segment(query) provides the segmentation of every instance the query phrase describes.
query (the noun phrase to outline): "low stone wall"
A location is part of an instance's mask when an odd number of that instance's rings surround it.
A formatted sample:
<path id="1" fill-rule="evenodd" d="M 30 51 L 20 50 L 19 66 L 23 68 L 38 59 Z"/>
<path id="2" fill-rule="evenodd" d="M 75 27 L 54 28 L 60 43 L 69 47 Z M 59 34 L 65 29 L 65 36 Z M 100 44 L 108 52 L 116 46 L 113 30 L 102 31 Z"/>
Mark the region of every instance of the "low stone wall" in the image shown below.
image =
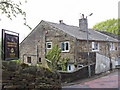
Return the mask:
<path id="1" fill-rule="evenodd" d="M 2 89 L 18 88 L 22 88 L 26 89 L 26 88 L 30 89 L 28 88 L 34 89 L 45 88 L 49 88 L 51 90 L 57 90 L 61 88 L 61 78 L 59 73 L 58 72 L 54 72 L 49 70 L 45 68 L 32 66 L 30 67 L 26 65 L 22 64 L 24 65 L 19 65 L 18 63 L 14 62 L 3 62 L 2 65 Z"/>
<path id="2" fill-rule="evenodd" d="M 89 64 L 88 63 L 88 52 L 79 52 L 78 54 L 80 61 L 80 63 L 83 63 L 85 65 Z M 94 63 L 96 62 L 96 52 L 90 52 L 89 55 L 89 62 Z M 83 62 L 81 62 L 81 61 L 82 61 Z"/>
<path id="3" fill-rule="evenodd" d="M 88 68 L 88 66 L 86 66 L 74 72 L 60 72 L 61 76 L 61 81 L 64 82 L 72 82 L 73 81 L 82 79 L 87 78 L 89 77 Z M 95 75 L 95 64 L 91 65 L 91 74 L 92 76 Z"/>

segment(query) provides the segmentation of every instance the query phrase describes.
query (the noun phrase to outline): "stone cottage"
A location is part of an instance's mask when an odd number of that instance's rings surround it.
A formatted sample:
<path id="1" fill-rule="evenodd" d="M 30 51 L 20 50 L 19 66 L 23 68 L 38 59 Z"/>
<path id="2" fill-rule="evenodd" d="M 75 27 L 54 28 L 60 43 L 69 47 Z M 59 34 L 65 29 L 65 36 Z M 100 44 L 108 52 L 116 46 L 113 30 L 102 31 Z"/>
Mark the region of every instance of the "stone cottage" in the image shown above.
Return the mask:
<path id="1" fill-rule="evenodd" d="M 110 58 L 115 58 L 115 60 L 118 56 L 118 40 L 113 38 L 109 36 L 94 30 L 90 29 L 88 31 L 88 41 L 90 42 L 87 42 L 87 31 L 86 33 L 87 27 L 87 19 L 83 17 L 84 18 L 79 19 L 79 27 L 65 24 L 62 19 L 61 21 L 60 19 L 59 23 L 54 23 L 42 20 L 32 31 L 21 43 L 20 46 L 20 56 L 21 62 L 27 63 L 28 64 L 32 64 L 34 65 L 38 63 L 43 65 L 46 66 L 47 66 L 45 56 L 48 51 L 51 50 L 54 45 L 58 45 L 62 50 L 61 56 L 65 58 L 69 58 L 67 69 L 69 71 L 73 71 L 77 68 L 81 67 L 88 64 L 87 56 L 89 50 L 89 61 L 90 63 L 94 63 L 96 62 L 94 58 L 96 57 L 96 53 L 103 55 Z"/>

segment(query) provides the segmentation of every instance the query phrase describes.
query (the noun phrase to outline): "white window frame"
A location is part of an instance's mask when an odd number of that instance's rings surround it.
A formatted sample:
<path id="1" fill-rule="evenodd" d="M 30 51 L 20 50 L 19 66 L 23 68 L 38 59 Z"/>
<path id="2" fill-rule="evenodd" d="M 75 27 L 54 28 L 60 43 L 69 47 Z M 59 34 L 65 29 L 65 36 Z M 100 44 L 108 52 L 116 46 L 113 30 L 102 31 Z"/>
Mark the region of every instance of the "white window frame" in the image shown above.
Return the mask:
<path id="1" fill-rule="evenodd" d="M 76 69 L 75 68 L 74 64 L 67 64 L 67 70 L 68 72 L 72 72 Z"/>
<path id="2" fill-rule="evenodd" d="M 98 42 L 92 42 L 92 51 L 99 51 L 99 44 Z M 96 50 L 95 45 L 95 43 L 98 44 L 97 46 L 98 46 Z"/>
<path id="3" fill-rule="evenodd" d="M 79 68 L 79 69 L 83 67 L 85 65 L 79 64 L 78 63 L 77 68 Z"/>
<path id="4" fill-rule="evenodd" d="M 52 49 L 52 43 L 53 42 L 46 42 L 46 49 Z M 51 48 L 48 48 L 48 44 L 50 44 L 51 46 Z"/>
<path id="5" fill-rule="evenodd" d="M 115 46 L 113 42 L 111 42 L 110 45 L 110 51 L 115 50 Z"/>
<path id="6" fill-rule="evenodd" d="M 72 69 L 71 65 L 68 65 L 68 70 L 71 71 Z"/>
<path id="7" fill-rule="evenodd" d="M 68 52 L 70 51 L 70 42 L 69 41 L 65 41 L 65 42 L 61 42 L 61 48 L 62 52 Z M 62 43 L 64 43 L 65 46 L 64 47 L 65 50 L 63 51 L 62 48 Z M 66 50 L 66 43 L 68 43 L 68 50 Z"/>

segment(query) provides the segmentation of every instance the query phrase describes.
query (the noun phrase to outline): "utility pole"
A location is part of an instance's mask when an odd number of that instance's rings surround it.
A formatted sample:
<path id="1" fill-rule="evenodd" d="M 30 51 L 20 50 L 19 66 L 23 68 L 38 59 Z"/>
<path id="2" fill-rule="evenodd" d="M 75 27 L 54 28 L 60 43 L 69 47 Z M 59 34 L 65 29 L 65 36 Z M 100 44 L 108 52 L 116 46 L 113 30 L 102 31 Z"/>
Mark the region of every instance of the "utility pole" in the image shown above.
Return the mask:
<path id="1" fill-rule="evenodd" d="M 110 70 L 112 70 L 112 64 L 111 57 L 111 53 L 110 49 L 111 47 L 109 39 L 108 42 L 108 54 L 110 61 Z"/>
<path id="2" fill-rule="evenodd" d="M 91 72 L 90 61 L 89 56 L 90 52 L 89 47 L 89 33 L 88 26 L 88 22 L 86 23 L 86 27 L 87 39 L 87 52 L 88 58 L 87 56 L 88 64 L 88 69 L 89 77 L 91 77 Z M 89 14 L 91 15 L 86 16 L 86 21 L 88 17 L 88 16 L 92 16 L 93 13 Z M 82 14 L 83 19 L 84 18 L 84 14 Z"/>
<path id="3" fill-rule="evenodd" d="M 89 53 L 90 53 L 89 48 L 89 35 L 88 26 L 88 22 L 87 25 L 87 29 L 86 27 L 87 37 L 87 50 L 88 54 L 87 52 L 88 58 L 87 56 L 88 63 L 88 67 L 89 77 L 91 77 L 91 69 L 90 64 Z"/>
<path id="4" fill-rule="evenodd" d="M 111 56 L 110 52 L 111 54 L 110 49 L 110 41 L 108 40 L 108 36 L 106 40 L 107 42 L 107 51 L 106 58 L 108 53 L 108 56 L 110 60 L 110 70 L 112 70 L 112 65 Z"/>

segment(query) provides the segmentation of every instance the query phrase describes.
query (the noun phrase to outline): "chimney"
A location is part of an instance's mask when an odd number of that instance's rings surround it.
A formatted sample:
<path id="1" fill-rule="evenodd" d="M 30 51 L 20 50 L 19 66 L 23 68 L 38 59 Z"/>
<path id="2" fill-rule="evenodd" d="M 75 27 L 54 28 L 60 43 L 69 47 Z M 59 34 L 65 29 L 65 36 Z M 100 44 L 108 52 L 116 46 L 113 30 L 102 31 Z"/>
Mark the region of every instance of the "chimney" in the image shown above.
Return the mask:
<path id="1" fill-rule="evenodd" d="M 84 18 L 84 14 L 82 14 L 82 18 L 80 19 L 79 20 L 79 24 L 80 30 L 86 31 L 88 27 L 87 18 Z"/>
<path id="2" fill-rule="evenodd" d="M 59 24 L 63 24 L 63 20 L 59 20 Z"/>

